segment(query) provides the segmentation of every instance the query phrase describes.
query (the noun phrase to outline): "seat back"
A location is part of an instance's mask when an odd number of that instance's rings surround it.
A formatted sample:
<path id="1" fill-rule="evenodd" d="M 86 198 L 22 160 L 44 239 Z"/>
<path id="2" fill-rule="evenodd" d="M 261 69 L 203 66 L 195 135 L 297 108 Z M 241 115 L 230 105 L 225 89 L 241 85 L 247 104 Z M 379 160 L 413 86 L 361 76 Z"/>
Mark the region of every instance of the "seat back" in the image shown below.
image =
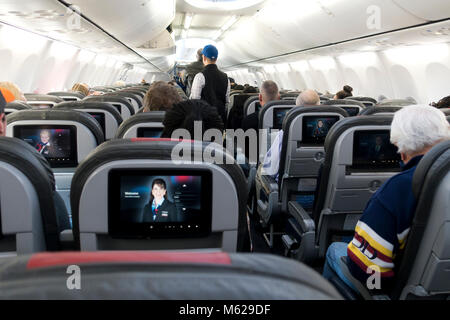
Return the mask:
<path id="1" fill-rule="evenodd" d="M 348 100 L 343 99 L 339 100 L 333 100 L 323 101 L 322 104 L 325 105 L 330 105 L 342 108 L 343 109 L 352 117 L 352 116 L 356 116 L 362 112 L 366 107 L 363 103 L 355 100 Z"/>
<path id="2" fill-rule="evenodd" d="M 328 246 L 333 241 L 343 241 L 337 236 L 353 236 L 355 226 L 371 197 L 385 181 L 400 171 L 400 157 L 395 146 L 390 143 L 390 127 L 393 116 L 368 116 L 348 118 L 340 121 L 329 131 L 325 141 L 325 159 L 321 171 L 313 214 L 316 227 L 316 243 L 319 247 L 319 257 L 323 257 Z"/>
<path id="3" fill-rule="evenodd" d="M 2 255 L 15 254 L 25 254 L 43 251 L 54 251 L 60 249 L 59 236 L 60 229 L 70 228 L 69 217 L 66 211 L 59 212 L 59 218 L 55 204 L 55 182 L 53 174 L 49 165 L 45 158 L 32 147 L 25 142 L 18 139 L 7 137 L 0 137 L 0 251 Z"/>
<path id="4" fill-rule="evenodd" d="M 242 120 L 244 116 L 244 105 L 249 97 L 258 96 L 258 93 L 244 93 L 240 94 L 233 95 L 230 99 L 230 103 L 228 107 L 227 128 L 232 129 L 237 129 L 241 127 Z"/>
<path id="5" fill-rule="evenodd" d="M 413 179 L 413 191 L 417 204 L 413 221 L 402 257 L 400 266 L 398 270 L 393 296 L 394 299 L 448 299 L 450 295 L 450 177 L 450 141 L 445 141 L 432 148 L 422 159 L 416 169 Z"/>
<path id="6" fill-rule="evenodd" d="M 42 130 L 46 129 L 50 131 L 50 149 L 41 148 L 42 152 L 47 158 L 53 167 L 75 167 L 94 149 L 105 140 L 101 128 L 97 121 L 91 116 L 83 112 L 71 110 L 27 110 L 15 112 L 9 115 L 7 119 L 7 125 L 6 136 L 21 138 L 38 149 L 40 141 L 40 134 Z"/>
<path id="7" fill-rule="evenodd" d="M 54 110 L 75 110 L 87 113 L 95 119 L 101 127 L 104 134 L 105 140 L 109 140 L 115 137 L 116 134 L 119 127 L 123 121 L 121 116 L 117 109 L 110 103 L 93 101 L 89 100 L 81 100 L 83 101 L 71 102 L 67 102 L 61 103 L 53 107 Z"/>
<path id="8" fill-rule="evenodd" d="M 278 181 L 280 188 L 280 198 L 282 205 L 282 211 L 286 211 L 288 202 L 297 198 L 313 198 L 314 192 L 316 188 L 316 181 L 319 173 L 319 169 L 325 158 L 324 143 L 326 135 L 333 125 L 342 119 L 349 116 L 342 108 L 331 106 L 318 106 L 316 107 L 300 107 L 292 109 L 286 116 L 283 123 L 283 140 L 280 157 L 280 162 L 278 175 L 279 177 Z M 312 210 L 313 201 L 311 201 L 311 206 L 304 210 Z"/>
<path id="9" fill-rule="evenodd" d="M 165 111 L 154 111 L 152 112 L 138 113 L 122 123 L 117 132 L 116 138 L 121 139 L 138 138 L 160 138 L 164 127 L 163 122 L 165 115 Z"/>
<path id="10" fill-rule="evenodd" d="M 300 93 L 295 93 L 295 92 L 293 93 L 287 93 L 281 94 L 281 100 L 292 100 L 296 101 L 296 100 Z"/>
<path id="11" fill-rule="evenodd" d="M 72 91 L 67 92 L 61 91 L 57 91 L 59 92 L 50 92 L 46 94 L 49 95 L 56 96 L 61 98 L 65 101 L 77 101 L 81 100 L 85 97 L 84 94 L 83 94 L 79 92 L 70 92 Z"/>
<path id="12" fill-rule="evenodd" d="M 108 93 L 102 96 L 105 97 L 121 97 L 127 99 L 127 100 L 132 106 L 135 111 L 136 114 L 143 105 L 143 100 L 137 95 L 131 92 L 123 91 L 116 91 L 112 93 Z"/>
<path id="13" fill-rule="evenodd" d="M 386 99 L 381 101 L 376 105 L 379 106 L 403 106 L 414 105 L 418 103 L 413 99 L 412 98 L 410 99 Z"/>
<path id="14" fill-rule="evenodd" d="M 259 109 L 261 106 L 259 102 L 259 96 L 252 96 L 247 99 L 244 105 L 244 117 L 256 112 L 258 109 L 258 103 L 259 105 Z"/>
<path id="15" fill-rule="evenodd" d="M 312 269 L 299 262 L 274 255 L 209 252 L 136 252 L 118 251 L 114 252 L 79 252 L 45 253 L 5 259 L 0 272 L 0 299 L 98 299 L 107 300 L 132 299 L 216 300 L 342 300 L 341 296 L 331 284 Z M 66 272 L 71 265 L 78 265 L 82 270 L 86 285 L 82 284 L 82 290 L 68 290 L 65 285 L 68 276 Z M 260 305 L 258 312 L 270 313 L 271 309 Z"/>
<path id="16" fill-rule="evenodd" d="M 28 110 L 32 109 L 32 107 L 26 103 L 21 101 L 16 101 L 18 100 L 11 102 L 6 104 L 5 109 L 5 115 L 8 115 L 14 112 L 22 110 Z"/>
<path id="17" fill-rule="evenodd" d="M 361 116 L 376 115 L 386 115 L 393 114 L 403 108 L 402 106 L 371 106 L 361 111 L 360 114 Z"/>
<path id="18" fill-rule="evenodd" d="M 78 168 L 72 180 L 71 195 L 71 203 L 75 243 L 83 251 L 112 250 L 211 249 L 233 252 L 249 250 L 249 237 L 246 218 L 246 202 L 247 198 L 246 181 L 242 171 L 233 158 L 220 145 L 187 141 L 181 142 L 168 139 L 119 139 L 105 143 L 94 151 Z M 163 179 L 166 184 L 167 207 L 161 206 L 161 216 L 156 214 L 151 208 L 150 193 L 152 182 L 157 178 Z M 223 164 L 215 164 L 201 160 L 204 155 L 213 155 L 214 159 Z M 173 161 L 173 156 L 183 152 L 184 161 Z M 158 221 L 152 223 L 156 217 Z M 183 237 L 179 237 L 181 231 Z"/>
<path id="19" fill-rule="evenodd" d="M 345 98 L 347 100 L 351 100 L 358 101 L 362 103 L 367 107 L 373 106 L 377 104 L 377 101 L 374 99 L 370 97 L 352 97 L 354 96 Z"/>
<path id="20" fill-rule="evenodd" d="M 258 123 L 260 130 L 267 130 L 264 135 L 264 131 L 260 132 L 259 139 L 259 162 L 262 163 L 264 159 L 266 149 L 270 148 L 272 140 L 278 131 L 282 129 L 282 124 L 285 116 L 291 109 L 295 107 L 295 102 L 287 100 L 282 100 L 278 101 L 273 101 L 266 104 L 264 106 L 260 111 L 258 117 L 259 122 Z"/>
<path id="21" fill-rule="evenodd" d="M 27 103 L 33 107 L 35 109 L 46 109 L 51 108 L 56 104 L 64 102 L 62 98 L 50 95 L 34 94 L 26 94 L 28 93 L 24 94 L 27 100 Z"/>
<path id="22" fill-rule="evenodd" d="M 124 97 L 105 95 L 101 96 L 90 96 L 85 98 L 84 101 L 89 102 L 95 102 L 108 103 L 114 106 L 121 116 L 123 120 L 126 120 L 137 112 L 135 110 L 134 108 L 130 102 Z"/>

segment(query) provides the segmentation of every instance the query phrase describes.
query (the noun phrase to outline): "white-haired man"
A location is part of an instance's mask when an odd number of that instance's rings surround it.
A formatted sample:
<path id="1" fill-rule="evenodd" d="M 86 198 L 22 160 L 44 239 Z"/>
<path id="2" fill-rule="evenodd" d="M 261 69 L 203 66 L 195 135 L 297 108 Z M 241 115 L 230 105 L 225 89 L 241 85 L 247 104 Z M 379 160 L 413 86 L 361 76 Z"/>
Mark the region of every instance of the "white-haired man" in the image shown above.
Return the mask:
<path id="1" fill-rule="evenodd" d="M 391 143 L 397 146 L 402 160 L 402 172 L 394 176 L 384 183 L 369 201 L 360 219 L 357 223 L 353 240 L 349 244 L 339 242 L 333 243 L 328 249 L 323 273 L 324 277 L 330 279 L 336 274 L 350 287 L 356 289 L 353 285 L 342 273 L 339 263 L 341 257 L 347 256 L 347 265 L 352 275 L 365 285 L 368 278 L 373 272 L 367 273 L 370 268 L 380 271 L 382 292 L 391 292 L 394 276 L 395 259 L 404 248 L 413 218 L 416 202 L 412 189 L 412 181 L 415 170 L 420 160 L 432 147 L 441 142 L 450 139 L 450 128 L 443 112 L 435 108 L 427 106 L 410 106 L 402 109 L 395 114 L 391 127 Z"/>
<path id="2" fill-rule="evenodd" d="M 273 176 L 277 181 L 278 175 L 280 159 L 280 155 L 282 146 L 283 136 L 283 130 L 280 130 L 273 142 L 270 148 L 265 157 L 262 167 L 262 175 L 268 175 Z M 320 98 L 316 91 L 308 89 L 299 94 L 296 100 L 296 106 L 315 106 L 320 105 Z"/>

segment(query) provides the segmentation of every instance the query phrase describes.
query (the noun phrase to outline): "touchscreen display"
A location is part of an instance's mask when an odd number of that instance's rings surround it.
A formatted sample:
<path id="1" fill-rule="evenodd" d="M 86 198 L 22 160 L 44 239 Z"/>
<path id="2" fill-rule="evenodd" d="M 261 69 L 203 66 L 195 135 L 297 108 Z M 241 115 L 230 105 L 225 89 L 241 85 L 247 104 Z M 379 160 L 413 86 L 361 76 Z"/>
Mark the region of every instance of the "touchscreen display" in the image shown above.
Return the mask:
<path id="1" fill-rule="evenodd" d="M 99 113 L 93 112 L 88 112 L 88 114 L 89 114 L 98 122 L 101 127 L 104 134 L 106 134 L 105 131 L 105 114 L 100 112 Z"/>
<path id="2" fill-rule="evenodd" d="M 392 170 L 400 170 L 400 164 L 401 158 L 397 151 L 396 146 L 390 143 L 390 132 L 387 130 L 373 130 L 371 131 L 360 131 L 354 133 L 353 156 L 353 160 L 352 169 L 377 170 L 375 169 Z"/>
<path id="3" fill-rule="evenodd" d="M 273 121 L 273 129 L 282 129 L 282 127 L 283 121 L 286 115 L 292 108 L 276 108 L 275 110 L 274 108 Z"/>
<path id="4" fill-rule="evenodd" d="M 160 138 L 162 134 L 163 130 L 163 128 L 145 127 L 141 127 L 137 129 L 137 137 L 140 138 Z"/>
<path id="5" fill-rule="evenodd" d="M 60 125 L 54 126 L 15 126 L 13 133 L 14 137 L 24 140 L 36 149 L 41 154 L 46 158 L 52 167 L 75 167 L 79 164 L 77 162 L 76 127 L 74 126 Z"/>
<path id="6" fill-rule="evenodd" d="M 155 236 L 160 237 L 205 236 L 210 234 L 212 214 L 212 174 L 208 171 L 190 171 L 138 170 L 111 170 L 109 177 L 109 232 L 112 236 L 138 238 Z"/>
<path id="7" fill-rule="evenodd" d="M 323 145 L 326 137 L 329 131 L 335 123 L 339 121 L 339 116 L 303 116 L 302 141 L 303 144 Z"/>

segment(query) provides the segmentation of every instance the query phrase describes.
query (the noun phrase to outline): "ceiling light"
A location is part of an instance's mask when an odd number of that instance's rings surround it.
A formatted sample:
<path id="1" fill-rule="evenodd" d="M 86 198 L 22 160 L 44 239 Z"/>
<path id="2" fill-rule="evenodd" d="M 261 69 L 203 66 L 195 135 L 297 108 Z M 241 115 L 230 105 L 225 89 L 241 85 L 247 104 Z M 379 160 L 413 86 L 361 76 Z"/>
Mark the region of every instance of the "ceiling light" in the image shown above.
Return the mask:
<path id="1" fill-rule="evenodd" d="M 184 25 L 184 29 L 186 29 L 186 30 L 190 28 L 192 22 L 193 16 L 193 14 L 191 13 L 186 13 L 185 16 Z"/>

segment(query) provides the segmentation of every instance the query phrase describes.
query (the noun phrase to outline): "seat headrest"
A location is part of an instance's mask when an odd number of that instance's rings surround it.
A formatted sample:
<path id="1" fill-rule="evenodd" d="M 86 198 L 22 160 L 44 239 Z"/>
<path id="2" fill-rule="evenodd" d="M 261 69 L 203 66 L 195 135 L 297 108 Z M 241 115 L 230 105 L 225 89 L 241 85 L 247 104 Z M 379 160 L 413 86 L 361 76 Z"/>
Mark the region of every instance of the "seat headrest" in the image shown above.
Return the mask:
<path id="1" fill-rule="evenodd" d="M 88 114 L 84 112 L 73 110 L 62 110 L 54 109 L 56 110 L 48 109 L 39 110 L 33 109 L 35 110 L 28 110 L 18 111 L 8 115 L 7 120 L 8 125 L 18 121 L 34 120 L 37 121 L 53 121 L 51 120 L 59 121 L 57 120 L 71 121 L 83 124 L 86 127 L 92 132 L 95 138 L 98 145 L 104 142 L 104 135 L 101 127 L 95 119 Z"/>
<path id="2" fill-rule="evenodd" d="M 331 100 L 323 101 L 322 105 L 353 105 L 358 106 L 364 109 L 367 107 L 361 102 L 354 100 L 349 100 L 339 99 L 337 100 Z"/>
<path id="3" fill-rule="evenodd" d="M 84 101 L 89 102 L 94 102 L 115 103 L 119 103 L 123 105 L 130 111 L 130 115 L 134 115 L 135 111 L 133 107 L 126 98 L 120 96 L 104 95 L 102 96 L 89 96 L 85 98 L 84 97 Z"/>
<path id="4" fill-rule="evenodd" d="M 81 99 L 82 99 L 86 96 L 80 92 L 68 91 L 59 91 L 55 92 L 50 92 L 46 94 L 59 97 L 75 97 Z"/>
<path id="5" fill-rule="evenodd" d="M 144 112 L 136 114 L 125 121 L 121 124 L 116 135 L 117 138 L 123 138 L 123 137 L 128 130 L 132 127 L 139 124 L 149 123 L 154 122 L 163 124 L 162 123 L 164 119 L 166 111 L 153 111 L 151 112 Z"/>
<path id="6" fill-rule="evenodd" d="M 35 94 L 26 94 L 28 93 L 24 94 L 24 95 L 29 102 L 38 101 L 48 101 L 58 103 L 64 102 L 64 100 L 63 99 L 56 96 L 51 95 Z"/>
<path id="7" fill-rule="evenodd" d="M 414 174 L 412 185 L 414 195 L 417 200 L 420 195 L 425 184 L 425 181 L 429 175 L 430 171 L 437 170 L 437 168 L 444 165 L 446 161 L 448 166 L 450 159 L 450 141 L 444 141 L 433 147 L 430 151 L 426 153 L 417 166 L 416 170 Z"/>
<path id="8" fill-rule="evenodd" d="M 364 116 L 372 115 L 380 113 L 394 113 L 398 111 L 403 108 L 400 106 L 370 106 L 372 107 L 365 108 L 365 109 L 361 111 L 359 115 Z"/>
<path id="9" fill-rule="evenodd" d="M 374 103 L 372 104 L 377 104 L 377 100 L 373 98 L 369 97 L 363 97 L 354 96 L 345 98 L 347 100 L 364 101 L 364 102 L 366 101 Z"/>
<path id="10" fill-rule="evenodd" d="M 34 187 L 37 194 L 40 206 L 40 210 L 43 221 L 43 226 L 46 237 L 46 241 L 47 249 L 53 251 L 58 249 L 59 245 L 59 241 L 58 228 L 55 211 L 53 196 L 55 189 L 55 181 L 52 169 L 43 155 L 38 152 L 31 146 L 27 143 L 17 138 L 5 137 L 0 137 L 0 161 L 5 162 L 13 166 L 24 174 L 29 180 Z"/>
<path id="11" fill-rule="evenodd" d="M 119 126 L 123 121 L 121 115 L 118 111 L 112 104 L 104 102 L 98 102 L 86 100 L 80 101 L 75 101 L 59 103 L 53 107 L 53 110 L 64 109 L 64 110 L 85 109 L 95 109 L 104 110 L 112 114 Z"/>
<path id="12" fill-rule="evenodd" d="M 275 106 L 295 107 L 295 101 L 289 100 L 276 100 L 278 101 L 273 101 L 269 102 L 262 107 L 259 114 L 259 124 L 261 125 L 263 122 L 265 113 L 270 109 Z"/>
<path id="13" fill-rule="evenodd" d="M 6 104 L 5 108 L 8 108 L 18 110 L 26 110 L 33 109 L 32 106 L 31 106 L 24 102 L 16 100 L 16 101 L 11 102 Z"/>

